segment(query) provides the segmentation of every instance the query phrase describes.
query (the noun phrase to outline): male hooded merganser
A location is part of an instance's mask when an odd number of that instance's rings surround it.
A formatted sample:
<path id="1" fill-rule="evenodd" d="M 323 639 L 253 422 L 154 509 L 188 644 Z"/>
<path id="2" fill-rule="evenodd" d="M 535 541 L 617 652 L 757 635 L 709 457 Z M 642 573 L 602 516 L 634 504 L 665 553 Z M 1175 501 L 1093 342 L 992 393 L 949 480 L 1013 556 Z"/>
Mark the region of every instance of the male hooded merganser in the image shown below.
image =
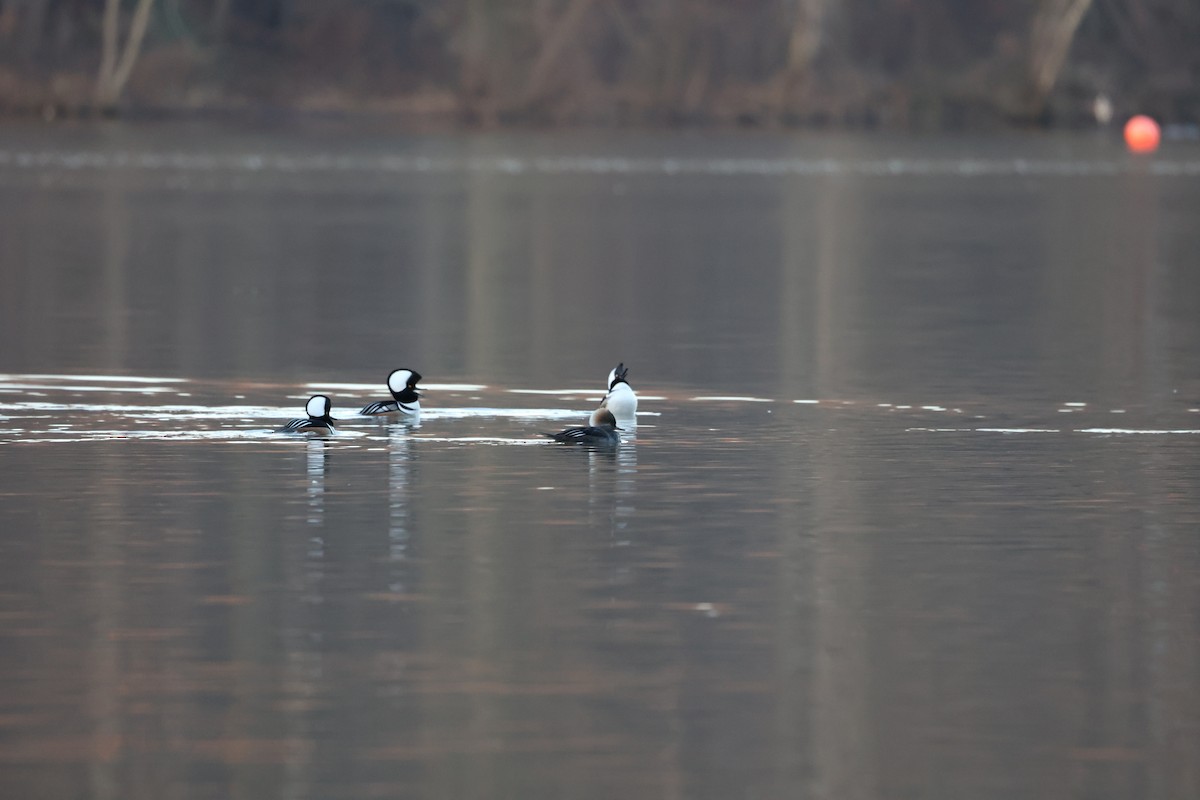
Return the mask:
<path id="1" fill-rule="evenodd" d="M 330 416 L 331 404 L 329 397 L 322 395 L 314 395 L 307 401 L 306 408 L 307 418 L 293 419 L 276 431 L 282 433 L 335 433 L 334 424 L 335 420 Z"/>
<path id="2" fill-rule="evenodd" d="M 618 419 L 636 421 L 635 417 L 638 403 L 636 394 L 626 379 L 628 369 L 621 363 L 609 373 L 607 394 L 601 404 L 601 408 L 608 408 Z"/>
<path id="3" fill-rule="evenodd" d="M 363 416 L 395 415 L 410 416 L 418 414 L 420 410 L 419 396 L 415 387 L 422 377 L 419 373 L 408 369 L 397 369 L 390 373 L 387 380 L 387 386 L 394 399 L 390 401 L 379 401 L 365 406 L 359 413 Z"/>
<path id="4" fill-rule="evenodd" d="M 569 428 L 557 433 L 543 433 L 542 435 L 564 444 L 617 444 L 621 441 L 618 433 L 621 429 L 616 426 L 616 419 L 608 409 L 600 408 L 591 415 L 590 424 L 586 426 Z"/>

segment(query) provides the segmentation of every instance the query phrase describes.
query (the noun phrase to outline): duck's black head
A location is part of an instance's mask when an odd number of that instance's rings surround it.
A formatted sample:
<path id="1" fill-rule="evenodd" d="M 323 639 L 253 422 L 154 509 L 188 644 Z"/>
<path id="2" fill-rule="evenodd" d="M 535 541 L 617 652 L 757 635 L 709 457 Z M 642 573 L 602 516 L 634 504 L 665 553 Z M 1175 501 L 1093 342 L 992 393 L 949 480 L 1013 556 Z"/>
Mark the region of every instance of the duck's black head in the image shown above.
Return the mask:
<path id="1" fill-rule="evenodd" d="M 420 374 L 413 370 L 403 368 L 395 370 L 389 374 L 387 381 L 389 390 L 397 401 L 410 402 L 416 398 L 416 384 L 423 378 Z"/>
<path id="2" fill-rule="evenodd" d="M 307 401 L 306 408 L 306 412 L 311 419 L 322 422 L 327 422 L 331 421 L 330 415 L 332 406 L 330 398 L 324 395 L 314 395 Z"/>
<path id="3" fill-rule="evenodd" d="M 610 390 L 619 383 L 627 382 L 626 375 L 627 377 L 628 370 L 622 362 L 617 365 L 610 373 L 609 378 L 609 388 Z"/>

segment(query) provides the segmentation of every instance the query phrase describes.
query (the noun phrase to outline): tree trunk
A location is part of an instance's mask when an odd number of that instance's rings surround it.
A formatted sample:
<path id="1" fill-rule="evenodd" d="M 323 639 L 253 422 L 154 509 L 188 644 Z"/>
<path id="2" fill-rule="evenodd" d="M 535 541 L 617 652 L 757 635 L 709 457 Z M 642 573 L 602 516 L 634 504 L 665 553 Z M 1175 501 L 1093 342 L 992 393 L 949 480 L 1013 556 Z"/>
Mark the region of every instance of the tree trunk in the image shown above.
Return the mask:
<path id="1" fill-rule="evenodd" d="M 102 110 L 112 110 L 116 105 L 139 55 L 155 0 L 138 0 L 123 48 L 120 44 L 120 0 L 106 0 L 102 26 L 102 53 L 96 88 L 96 106 Z"/>
<path id="2" fill-rule="evenodd" d="M 1030 113 L 1034 116 L 1041 115 L 1065 62 L 1076 32 L 1084 16 L 1092 4 L 1092 0 L 1042 0 L 1033 18 L 1030 41 L 1029 67 L 1030 95 Z"/>
<path id="3" fill-rule="evenodd" d="M 535 102 L 544 91 L 551 72 L 565 49 L 577 36 L 595 0 L 571 0 L 571 3 L 553 24 L 539 52 L 537 59 L 530 71 L 524 94 L 524 103 L 529 104 Z"/>
<path id="4" fill-rule="evenodd" d="M 495 94 L 496 88 L 492 54 L 494 47 L 493 39 L 498 35 L 494 9 L 489 0 L 467 0 L 464 12 L 463 39 L 458 90 L 463 109 L 468 118 L 486 127 L 494 125 L 497 118 L 497 111 Z"/>
<path id="5" fill-rule="evenodd" d="M 808 71 L 820 50 L 823 43 L 823 25 L 826 9 L 826 0 L 796 0 L 796 8 L 789 40 L 787 68 L 789 72 L 802 74 Z"/>
<path id="6" fill-rule="evenodd" d="M 114 96 L 110 98 L 112 79 L 115 69 L 119 42 L 120 4 L 119 0 L 106 0 L 102 24 L 102 50 L 96 92 L 97 104 L 103 107 L 116 100 Z"/>
<path id="7" fill-rule="evenodd" d="M 828 0 L 793 0 L 792 24 L 788 40 L 787 61 L 779 86 L 778 104 L 781 111 L 796 110 L 800 95 L 811 73 L 812 66 L 824 43 L 825 20 Z"/>

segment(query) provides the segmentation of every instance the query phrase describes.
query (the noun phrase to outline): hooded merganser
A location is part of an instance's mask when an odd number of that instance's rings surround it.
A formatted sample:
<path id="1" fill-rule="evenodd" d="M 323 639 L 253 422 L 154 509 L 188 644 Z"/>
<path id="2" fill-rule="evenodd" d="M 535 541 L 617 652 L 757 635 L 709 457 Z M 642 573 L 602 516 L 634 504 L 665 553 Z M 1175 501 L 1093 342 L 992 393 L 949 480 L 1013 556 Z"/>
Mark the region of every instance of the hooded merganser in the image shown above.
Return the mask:
<path id="1" fill-rule="evenodd" d="M 394 399 L 390 401 L 379 401 L 365 406 L 359 413 L 364 416 L 374 416 L 394 414 L 404 416 L 412 416 L 418 414 L 420 410 L 419 396 L 415 387 L 422 377 L 419 373 L 408 369 L 397 369 L 390 373 L 387 380 L 387 386 Z"/>
<path id="2" fill-rule="evenodd" d="M 330 416 L 331 404 L 329 397 L 322 395 L 314 395 L 307 401 L 306 408 L 307 418 L 293 419 L 275 431 L 281 433 L 335 433 L 334 424 L 335 420 Z"/>
<path id="3" fill-rule="evenodd" d="M 601 408 L 592 413 L 589 426 L 571 427 L 557 433 L 542 433 L 558 443 L 571 444 L 598 444 L 603 445 L 616 444 L 620 442 L 616 420 L 611 411 L 605 408 Z"/>
<path id="4" fill-rule="evenodd" d="M 607 394 L 601 404 L 601 408 L 607 408 L 619 419 L 636 421 L 636 412 L 638 403 L 636 394 L 626 379 L 628 369 L 621 363 L 609 373 Z"/>

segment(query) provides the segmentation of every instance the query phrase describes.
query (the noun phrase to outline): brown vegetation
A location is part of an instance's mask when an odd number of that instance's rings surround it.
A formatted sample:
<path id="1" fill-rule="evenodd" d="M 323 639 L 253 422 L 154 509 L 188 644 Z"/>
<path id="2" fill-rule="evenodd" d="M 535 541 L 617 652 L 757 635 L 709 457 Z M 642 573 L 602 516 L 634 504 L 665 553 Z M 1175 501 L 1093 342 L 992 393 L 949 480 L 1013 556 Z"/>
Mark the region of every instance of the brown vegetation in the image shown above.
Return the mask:
<path id="1" fill-rule="evenodd" d="M 1190 0 L 684 0 L 106 0 L 0 0 L 0 110 L 74 113 L 91 110 L 216 110 L 263 107 L 325 111 L 404 113 L 477 124 L 662 124 L 690 122 L 761 125 L 816 124 L 936 127 L 1043 121 L 1071 124 L 1087 121 L 1096 96 L 1110 96 L 1118 114 L 1141 109 L 1175 121 L 1200 118 L 1200 6 Z"/>

